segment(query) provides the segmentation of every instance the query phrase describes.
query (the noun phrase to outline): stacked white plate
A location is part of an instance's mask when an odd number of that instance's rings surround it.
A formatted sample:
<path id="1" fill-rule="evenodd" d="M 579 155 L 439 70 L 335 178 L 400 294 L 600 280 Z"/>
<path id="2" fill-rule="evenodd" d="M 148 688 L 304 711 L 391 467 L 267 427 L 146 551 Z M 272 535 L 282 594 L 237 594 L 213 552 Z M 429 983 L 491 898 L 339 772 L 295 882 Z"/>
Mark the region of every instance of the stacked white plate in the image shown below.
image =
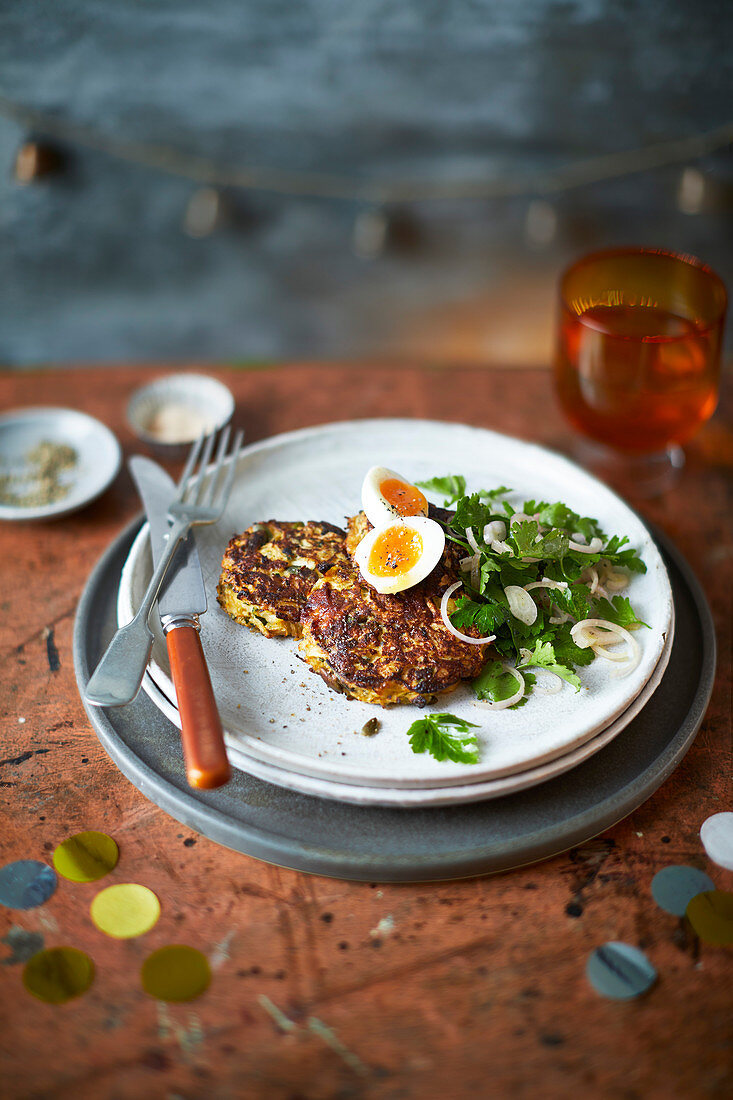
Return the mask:
<path id="1" fill-rule="evenodd" d="M 199 528 L 196 535 L 210 610 L 201 619 L 202 641 L 233 765 L 262 779 L 310 795 L 361 804 L 422 807 L 476 801 L 528 788 L 574 767 L 607 744 L 633 719 L 657 688 L 669 658 L 674 628 L 672 592 L 662 557 L 644 525 L 619 497 L 569 461 L 547 450 L 496 433 L 455 424 L 409 420 L 365 420 L 330 425 L 282 435 L 247 448 L 239 457 L 234 489 L 222 520 L 216 526 Z M 472 766 L 412 753 L 405 731 L 426 711 L 412 705 L 386 709 L 350 700 L 331 691 L 303 662 L 293 639 L 268 639 L 232 622 L 215 601 L 222 555 L 230 538 L 257 521 L 323 520 L 342 526 L 346 517 L 359 511 L 363 475 L 373 464 L 391 467 L 413 482 L 447 474 L 463 474 L 469 491 L 505 485 L 513 489 L 508 499 L 518 507 L 525 499 L 564 501 L 576 512 L 596 518 L 607 535 L 626 535 L 647 565 L 647 573 L 633 576 L 627 593 L 640 619 L 650 625 L 635 634 L 642 650 L 640 663 L 628 676 L 614 678 L 611 663 L 600 658 L 578 671 L 583 687 L 577 693 L 567 684 L 555 695 L 535 691 L 522 708 L 495 712 L 479 703 L 467 683 L 433 705 L 477 724 L 480 762 Z M 121 624 L 131 619 L 151 575 L 148 529 L 145 524 L 133 545 L 121 579 L 117 614 Z M 180 726 L 164 638 L 156 625 L 156 638 L 143 687 L 160 711 Z M 379 718 L 379 733 L 369 738 L 360 732 L 371 718 Z"/>

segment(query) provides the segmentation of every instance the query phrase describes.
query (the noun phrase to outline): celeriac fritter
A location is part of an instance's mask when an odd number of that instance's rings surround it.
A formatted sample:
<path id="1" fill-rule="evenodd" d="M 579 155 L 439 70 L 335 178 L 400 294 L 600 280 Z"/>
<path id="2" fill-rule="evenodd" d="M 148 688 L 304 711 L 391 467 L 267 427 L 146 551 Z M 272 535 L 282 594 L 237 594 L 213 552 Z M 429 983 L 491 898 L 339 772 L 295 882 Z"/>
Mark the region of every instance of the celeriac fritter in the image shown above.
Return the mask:
<path id="1" fill-rule="evenodd" d="M 455 688 L 462 680 L 474 678 L 482 668 L 486 657 L 485 649 L 456 639 L 446 628 L 440 614 L 441 597 L 448 586 L 460 577 L 460 549 L 448 542 L 440 562 L 424 580 L 410 588 L 392 595 L 381 594 L 365 581 L 352 561 L 335 565 L 311 590 L 302 615 L 301 654 L 330 687 L 360 701 L 383 706 L 406 704 L 428 705 L 439 695 Z M 371 525 L 362 512 L 348 521 L 347 548 L 351 556 Z"/>
<path id="2" fill-rule="evenodd" d="M 479 673 L 486 657 L 486 648 L 461 641 L 447 630 L 440 614 L 440 600 L 446 588 L 460 577 L 460 548 L 448 541 L 439 563 L 423 581 L 394 595 L 379 594 L 361 575 L 352 558 L 357 546 L 372 526 L 363 511 L 348 520 L 348 534 L 325 522 L 291 523 L 274 520 L 256 524 L 231 540 L 225 552 L 217 594 L 220 605 L 235 620 L 269 637 L 290 635 L 301 639 L 299 649 L 304 660 L 331 688 L 357 700 L 383 706 L 410 704 L 425 705 Z M 430 506 L 433 518 L 447 519 L 451 513 Z"/>
<path id="3" fill-rule="evenodd" d="M 300 616 L 312 587 L 331 567 L 348 561 L 344 546 L 345 532 L 336 526 L 323 522 L 312 521 L 301 523 L 270 520 L 253 525 L 230 541 L 225 551 L 217 593 L 218 602 L 232 619 L 267 636 L 301 636 Z"/>

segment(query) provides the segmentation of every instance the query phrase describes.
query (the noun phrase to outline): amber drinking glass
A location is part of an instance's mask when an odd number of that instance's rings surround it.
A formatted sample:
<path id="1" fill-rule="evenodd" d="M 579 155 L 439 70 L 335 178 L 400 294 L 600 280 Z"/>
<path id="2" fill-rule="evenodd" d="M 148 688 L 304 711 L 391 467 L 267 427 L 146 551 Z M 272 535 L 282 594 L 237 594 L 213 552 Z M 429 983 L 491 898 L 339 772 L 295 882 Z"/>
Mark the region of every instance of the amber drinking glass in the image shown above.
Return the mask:
<path id="1" fill-rule="evenodd" d="M 724 284 L 712 270 L 693 257 L 661 251 L 636 248 L 593 253 L 577 261 L 562 275 L 555 367 L 556 391 L 565 414 L 578 431 L 599 445 L 589 462 L 612 481 L 641 492 L 665 488 L 685 460 L 680 444 L 685 443 L 712 414 L 717 402 L 722 334 L 727 301 Z"/>

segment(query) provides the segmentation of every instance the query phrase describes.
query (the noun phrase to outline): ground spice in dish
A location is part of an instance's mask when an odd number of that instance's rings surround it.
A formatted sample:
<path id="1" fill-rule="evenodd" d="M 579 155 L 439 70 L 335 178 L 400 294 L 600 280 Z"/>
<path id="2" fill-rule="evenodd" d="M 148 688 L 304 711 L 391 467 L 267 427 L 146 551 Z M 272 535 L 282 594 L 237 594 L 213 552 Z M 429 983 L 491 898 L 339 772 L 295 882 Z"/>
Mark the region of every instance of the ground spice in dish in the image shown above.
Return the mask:
<path id="1" fill-rule="evenodd" d="M 0 503 L 21 507 L 36 507 L 54 503 L 66 498 L 73 485 L 62 476 L 77 466 L 78 454 L 70 445 L 45 440 L 40 442 L 24 456 L 24 468 L 19 471 L 0 475 Z"/>

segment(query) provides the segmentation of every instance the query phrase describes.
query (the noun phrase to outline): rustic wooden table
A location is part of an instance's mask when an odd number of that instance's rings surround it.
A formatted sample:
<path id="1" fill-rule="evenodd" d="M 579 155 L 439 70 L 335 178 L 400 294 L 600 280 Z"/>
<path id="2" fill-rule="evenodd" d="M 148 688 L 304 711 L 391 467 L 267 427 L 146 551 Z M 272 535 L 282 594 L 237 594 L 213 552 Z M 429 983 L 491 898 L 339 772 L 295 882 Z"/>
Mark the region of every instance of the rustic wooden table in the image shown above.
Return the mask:
<path id="1" fill-rule="evenodd" d="M 719 413 L 690 446 L 687 466 L 676 490 L 639 508 L 675 541 L 706 589 L 718 629 L 719 661 L 714 696 L 698 738 L 674 775 L 635 813 L 599 838 L 538 865 L 489 878 L 420 886 L 357 884 L 293 873 L 226 850 L 185 829 L 146 799 L 122 776 L 98 743 L 78 696 L 71 656 L 74 612 L 89 573 L 105 548 L 140 507 L 126 469 L 97 503 L 57 523 L 0 524 L 2 707 L 2 859 L 49 859 L 56 844 L 74 832 L 96 827 L 116 837 L 122 855 L 110 881 L 147 883 L 163 901 L 163 916 L 150 934 L 130 941 L 110 940 L 92 926 L 87 908 L 98 887 L 67 882 L 40 909 L 0 911 L 3 941 L 2 1095 L 15 1098 L 260 1098 L 559 1097 L 571 1092 L 613 1098 L 724 1097 L 733 1090 L 730 951 L 701 944 L 685 923 L 656 907 L 649 890 L 654 873 L 672 863 L 704 867 L 720 889 L 733 889 L 733 875 L 709 863 L 699 840 L 699 825 L 711 814 L 731 807 L 731 495 L 733 386 L 728 378 Z M 431 369 L 399 365 L 332 364 L 210 371 L 232 388 L 250 442 L 284 430 L 352 417 L 396 415 L 465 421 L 566 450 L 569 436 L 552 399 L 550 374 L 542 370 Z M 124 420 L 128 396 L 152 371 L 128 367 L 1 374 L 0 409 L 37 404 L 73 406 L 98 417 L 115 431 L 127 457 L 140 448 Z M 42 936 L 47 946 L 70 945 L 86 949 L 96 962 L 97 978 L 88 994 L 59 1008 L 36 1001 L 22 989 L 17 928 Z M 170 942 L 185 942 L 208 952 L 215 974 L 209 993 L 187 1005 L 165 1007 L 140 989 L 138 967 L 151 949 Z M 601 999 L 583 973 L 588 953 L 609 939 L 642 946 L 659 972 L 658 984 L 641 1000 L 624 1003 Z"/>

